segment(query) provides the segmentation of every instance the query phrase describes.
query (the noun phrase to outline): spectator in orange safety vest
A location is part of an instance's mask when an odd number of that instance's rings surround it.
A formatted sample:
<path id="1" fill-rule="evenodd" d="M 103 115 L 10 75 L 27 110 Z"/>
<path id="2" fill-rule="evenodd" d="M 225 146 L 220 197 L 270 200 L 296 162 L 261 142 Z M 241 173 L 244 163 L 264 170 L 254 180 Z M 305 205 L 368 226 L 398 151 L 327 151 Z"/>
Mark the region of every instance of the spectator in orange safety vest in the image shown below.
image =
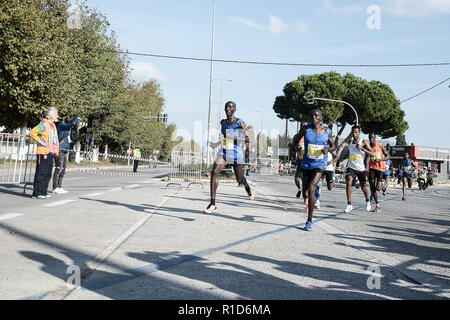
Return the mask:
<path id="1" fill-rule="evenodd" d="M 50 182 L 52 174 L 54 157 L 59 155 L 59 143 L 57 129 L 55 122 L 58 121 L 58 110 L 54 107 L 50 107 L 47 113 L 47 117 L 43 120 L 35 127 L 30 132 L 30 137 L 37 142 L 38 146 L 36 151 L 37 159 L 36 170 L 34 180 L 32 199 L 46 199 L 50 197 L 47 192 L 49 182 Z"/>

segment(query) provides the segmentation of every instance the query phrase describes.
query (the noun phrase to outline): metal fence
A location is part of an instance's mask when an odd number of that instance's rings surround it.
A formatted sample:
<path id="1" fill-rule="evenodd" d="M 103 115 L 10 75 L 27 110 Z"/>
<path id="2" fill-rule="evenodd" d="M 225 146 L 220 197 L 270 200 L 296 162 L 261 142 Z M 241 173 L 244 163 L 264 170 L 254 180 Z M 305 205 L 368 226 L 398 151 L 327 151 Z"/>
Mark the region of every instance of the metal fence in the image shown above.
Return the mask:
<path id="1" fill-rule="evenodd" d="M 33 172 L 33 165 L 35 158 L 36 145 L 30 142 L 29 136 L 23 136 L 16 134 L 0 133 L 0 184 L 24 184 L 24 190 L 27 185 L 32 183 L 34 177 Z"/>
<path id="2" fill-rule="evenodd" d="M 254 182 L 258 181 L 261 182 L 278 182 L 279 174 L 279 170 L 280 160 L 277 158 L 264 158 L 258 157 L 256 160 L 256 168 L 254 178 Z"/>
<path id="3" fill-rule="evenodd" d="M 203 185 L 201 181 L 202 177 L 202 152 L 193 152 L 173 151 L 171 154 L 170 168 L 170 172 L 168 178 L 169 182 L 166 187 L 166 188 L 170 185 L 178 185 L 183 187 L 183 183 L 188 183 L 188 188 L 192 184 L 200 184 L 203 188 Z"/>
<path id="4" fill-rule="evenodd" d="M 257 158 L 257 171 L 260 175 L 264 175 L 271 176 L 278 175 L 279 171 L 280 160 L 277 158 Z"/>

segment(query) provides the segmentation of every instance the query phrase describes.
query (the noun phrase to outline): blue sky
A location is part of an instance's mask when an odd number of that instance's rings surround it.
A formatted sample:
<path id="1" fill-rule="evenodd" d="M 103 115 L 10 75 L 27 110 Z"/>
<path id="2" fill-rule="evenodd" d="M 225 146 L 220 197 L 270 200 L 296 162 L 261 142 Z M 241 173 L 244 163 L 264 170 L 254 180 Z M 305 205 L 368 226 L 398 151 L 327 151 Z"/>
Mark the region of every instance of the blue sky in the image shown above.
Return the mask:
<path id="1" fill-rule="evenodd" d="M 450 0 L 397 0 L 345 1 L 331 0 L 305 1 L 281 0 L 277 1 L 235 0 L 216 0 L 215 59 L 328 64 L 393 64 L 450 62 Z M 369 68 L 341 67 L 305 67 L 229 64 L 216 62 L 214 66 L 214 78 L 233 79 L 223 82 L 222 106 L 228 99 L 237 102 L 236 115 L 259 130 L 262 122 L 265 130 L 278 129 L 284 134 L 286 121 L 277 118 L 272 108 L 276 96 L 281 95 L 284 85 L 301 75 L 334 71 L 344 74 L 348 72 L 369 80 L 378 80 L 387 84 L 393 89 L 398 99 L 403 100 L 450 77 L 450 66 Z M 211 50 L 212 0 L 165 1 L 128 0 L 87 0 L 87 5 L 105 14 L 122 48 L 133 52 L 205 58 L 210 58 Z M 194 133 L 194 121 L 200 121 L 205 142 L 209 99 L 209 80 L 210 66 L 208 62 L 177 60 L 136 56 L 131 56 L 134 80 L 143 81 L 155 76 L 160 80 L 166 103 L 165 107 L 170 120 L 198 141 L 201 135 Z M 416 145 L 450 148 L 446 127 L 450 119 L 450 80 L 444 84 L 401 105 L 410 127 L 406 134 L 407 141 Z M 217 123 L 220 95 L 220 81 L 213 81 L 212 125 Z M 373 13 L 366 10 L 373 5 L 380 9 L 379 21 L 371 19 Z M 289 136 L 295 134 L 297 123 L 289 123 Z M 372 22 L 379 22 L 378 29 L 370 29 L 367 24 L 368 19 Z"/>

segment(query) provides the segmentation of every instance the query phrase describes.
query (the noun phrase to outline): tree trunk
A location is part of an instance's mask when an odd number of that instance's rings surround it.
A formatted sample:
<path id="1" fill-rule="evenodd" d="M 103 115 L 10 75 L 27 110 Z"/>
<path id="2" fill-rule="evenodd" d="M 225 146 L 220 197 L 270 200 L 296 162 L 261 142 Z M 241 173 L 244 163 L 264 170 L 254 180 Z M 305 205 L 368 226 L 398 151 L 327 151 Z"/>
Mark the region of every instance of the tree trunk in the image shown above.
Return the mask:
<path id="1" fill-rule="evenodd" d="M 104 149 L 105 147 L 104 152 L 105 155 L 104 158 L 106 162 L 108 158 L 108 143 L 105 143 Z"/>
<path id="2" fill-rule="evenodd" d="M 18 160 L 26 160 L 25 157 L 27 150 L 25 146 L 26 146 L 27 125 L 27 122 L 25 121 L 20 129 L 20 136 L 17 151 L 18 149 Z"/>
<path id="3" fill-rule="evenodd" d="M 75 157 L 75 161 L 78 165 L 81 161 L 81 153 L 80 155 L 81 147 L 81 143 L 79 139 L 78 138 L 75 144 L 75 150 L 76 152 Z"/>
<path id="4" fill-rule="evenodd" d="M 99 146 L 94 146 L 92 150 L 92 162 L 98 162 L 99 156 Z"/>
<path id="5" fill-rule="evenodd" d="M 336 137 L 335 142 L 336 148 L 338 148 L 338 146 L 339 140 L 345 128 L 347 123 L 344 123 L 341 128 L 340 128 Z"/>

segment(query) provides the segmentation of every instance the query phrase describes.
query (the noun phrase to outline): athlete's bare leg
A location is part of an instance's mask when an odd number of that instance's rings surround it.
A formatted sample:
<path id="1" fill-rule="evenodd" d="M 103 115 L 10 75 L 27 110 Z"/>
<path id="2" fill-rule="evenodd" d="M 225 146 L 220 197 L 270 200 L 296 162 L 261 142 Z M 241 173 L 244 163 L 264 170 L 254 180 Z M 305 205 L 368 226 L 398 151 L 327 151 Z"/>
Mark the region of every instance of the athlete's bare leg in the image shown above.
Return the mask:
<path id="1" fill-rule="evenodd" d="M 246 179 L 243 174 L 243 164 L 238 164 L 240 165 L 234 165 L 233 168 L 235 174 L 236 180 L 238 183 L 239 184 L 243 184 L 247 193 L 249 196 L 249 198 L 252 194 L 250 187 Z"/>
<path id="2" fill-rule="evenodd" d="M 213 167 L 211 174 L 210 185 L 210 196 L 211 198 L 210 203 L 206 209 L 204 211 L 205 213 L 209 213 L 215 210 L 216 208 L 215 200 L 216 196 L 216 192 L 218 187 L 218 180 L 219 174 L 221 171 L 226 165 L 227 164 L 223 158 L 219 158 L 214 162 Z"/>

